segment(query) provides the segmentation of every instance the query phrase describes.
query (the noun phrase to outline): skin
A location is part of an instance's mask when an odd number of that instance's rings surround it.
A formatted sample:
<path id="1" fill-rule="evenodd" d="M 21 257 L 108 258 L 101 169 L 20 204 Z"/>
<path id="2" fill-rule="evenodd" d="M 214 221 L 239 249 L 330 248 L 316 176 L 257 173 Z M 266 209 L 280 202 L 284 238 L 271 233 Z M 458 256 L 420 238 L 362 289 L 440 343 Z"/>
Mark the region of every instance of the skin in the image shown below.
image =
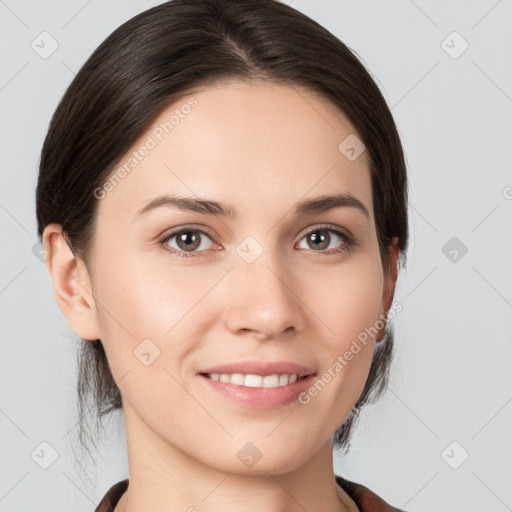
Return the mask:
<path id="1" fill-rule="evenodd" d="M 199 102 L 128 175 L 99 201 L 98 222 L 89 269 L 69 251 L 58 224 L 46 227 L 43 237 L 48 256 L 47 266 L 58 304 L 75 334 L 85 340 L 101 339 L 114 377 L 122 394 L 127 436 L 130 483 L 115 511 L 140 512 L 144 510 L 253 511 L 357 511 L 355 504 L 334 481 L 331 437 L 348 415 L 364 387 L 376 342 L 384 336 L 385 326 L 307 405 L 294 402 L 271 410 L 243 406 L 210 390 L 196 373 L 209 366 L 250 359 L 269 361 L 285 360 L 311 367 L 321 376 L 361 333 L 391 308 L 399 249 L 395 244 L 389 248 L 392 273 L 384 274 L 379 254 L 367 152 L 351 162 L 337 149 L 341 141 L 356 130 L 331 104 L 304 89 L 260 82 L 244 83 L 232 82 L 202 89 L 192 95 Z M 164 207 L 137 218 L 135 213 L 151 199 L 164 192 L 211 199 L 232 205 L 239 212 L 237 220 Z M 366 206 L 370 218 L 354 207 L 341 207 L 300 217 L 293 214 L 296 202 L 336 192 L 350 192 Z M 173 228 L 208 229 L 208 235 L 190 233 L 201 237 L 201 245 L 193 250 L 196 257 L 181 258 L 166 251 L 157 241 Z M 346 253 L 326 254 L 347 244 L 333 232 L 327 248 L 317 248 L 307 234 L 327 223 L 351 233 L 358 244 Z M 149 366 L 143 365 L 133 352 L 145 337 L 151 339 L 161 353 Z M 249 265 L 235 249 L 249 235 L 264 249 L 261 255 Z M 250 441 L 263 456 L 251 469 L 240 462 L 236 453 Z M 188 98 L 162 112 L 134 148 Z M 189 255 L 176 236 L 166 242 L 168 247 Z"/>

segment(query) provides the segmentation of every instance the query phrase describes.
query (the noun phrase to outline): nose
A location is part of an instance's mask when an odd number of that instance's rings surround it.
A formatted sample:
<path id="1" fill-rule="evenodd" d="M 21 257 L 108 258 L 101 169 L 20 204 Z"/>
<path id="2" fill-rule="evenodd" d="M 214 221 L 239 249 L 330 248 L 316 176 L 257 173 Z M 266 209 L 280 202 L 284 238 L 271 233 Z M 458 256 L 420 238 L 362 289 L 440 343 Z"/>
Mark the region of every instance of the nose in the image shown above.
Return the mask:
<path id="1" fill-rule="evenodd" d="M 300 284 L 298 278 L 289 267 L 279 257 L 276 253 L 266 250 L 254 261 L 249 263 L 241 257 L 235 259 L 234 267 L 227 277 L 226 290 L 225 324 L 228 330 L 235 334 L 242 334 L 263 340 L 272 339 L 291 334 L 302 330 L 305 319 L 303 305 L 300 296 Z"/>

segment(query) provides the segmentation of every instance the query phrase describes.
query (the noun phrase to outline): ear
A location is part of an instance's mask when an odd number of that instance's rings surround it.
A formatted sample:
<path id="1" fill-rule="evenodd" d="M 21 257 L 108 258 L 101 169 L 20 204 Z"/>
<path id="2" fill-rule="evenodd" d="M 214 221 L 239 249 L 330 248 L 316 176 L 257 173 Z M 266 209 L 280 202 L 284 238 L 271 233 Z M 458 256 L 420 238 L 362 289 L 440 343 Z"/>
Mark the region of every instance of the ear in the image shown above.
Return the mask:
<path id="1" fill-rule="evenodd" d="M 93 296 L 91 280 L 83 260 L 76 258 L 63 234 L 61 225 L 53 223 L 45 227 L 42 237 L 42 241 L 45 257 L 45 264 L 51 280 L 56 300 L 70 327 L 77 336 L 85 340 L 95 340 L 101 338 L 95 300 Z"/>
<path id="2" fill-rule="evenodd" d="M 397 277 L 398 268 L 397 267 L 399 254 L 400 252 L 398 245 L 398 237 L 393 237 L 392 243 L 389 247 L 389 274 L 384 275 L 384 282 L 381 306 L 381 314 L 384 316 L 379 316 L 379 319 L 383 319 L 385 323 L 383 327 L 379 331 L 376 337 L 377 342 L 381 341 L 385 335 L 387 324 L 387 316 L 392 304 Z"/>

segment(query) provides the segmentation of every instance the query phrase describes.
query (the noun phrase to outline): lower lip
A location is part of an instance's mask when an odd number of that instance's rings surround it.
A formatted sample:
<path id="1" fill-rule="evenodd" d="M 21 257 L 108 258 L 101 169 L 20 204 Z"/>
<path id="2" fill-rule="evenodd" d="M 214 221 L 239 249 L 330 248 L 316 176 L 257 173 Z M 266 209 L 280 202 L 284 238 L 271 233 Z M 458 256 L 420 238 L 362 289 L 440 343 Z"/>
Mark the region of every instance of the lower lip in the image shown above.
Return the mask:
<path id="1" fill-rule="evenodd" d="M 270 388 L 256 387 L 249 387 L 216 381 L 204 375 L 199 375 L 209 388 L 224 396 L 229 398 L 241 404 L 254 408 L 268 409 L 281 407 L 290 403 L 296 400 L 299 394 L 309 388 L 315 376 L 312 374 L 293 383 L 288 385 Z"/>

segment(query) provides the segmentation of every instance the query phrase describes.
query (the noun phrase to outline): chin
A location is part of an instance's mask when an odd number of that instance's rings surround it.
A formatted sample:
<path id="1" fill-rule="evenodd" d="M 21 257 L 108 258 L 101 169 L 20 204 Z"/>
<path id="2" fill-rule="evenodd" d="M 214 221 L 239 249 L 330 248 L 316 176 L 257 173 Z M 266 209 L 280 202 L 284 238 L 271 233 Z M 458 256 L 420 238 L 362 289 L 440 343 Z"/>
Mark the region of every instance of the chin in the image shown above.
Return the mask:
<path id="1" fill-rule="evenodd" d="M 286 474 L 294 471 L 303 465 L 321 448 L 324 443 L 319 443 L 318 447 L 310 446 L 311 436 L 300 437 L 284 436 L 277 436 L 272 440 L 273 433 L 269 438 L 265 439 L 266 433 L 260 437 L 252 435 L 237 436 L 237 440 L 232 440 L 226 444 L 219 443 L 219 450 L 212 452 L 211 447 L 205 447 L 205 452 L 211 456 L 202 463 L 220 471 L 249 476 L 262 476 Z"/>

